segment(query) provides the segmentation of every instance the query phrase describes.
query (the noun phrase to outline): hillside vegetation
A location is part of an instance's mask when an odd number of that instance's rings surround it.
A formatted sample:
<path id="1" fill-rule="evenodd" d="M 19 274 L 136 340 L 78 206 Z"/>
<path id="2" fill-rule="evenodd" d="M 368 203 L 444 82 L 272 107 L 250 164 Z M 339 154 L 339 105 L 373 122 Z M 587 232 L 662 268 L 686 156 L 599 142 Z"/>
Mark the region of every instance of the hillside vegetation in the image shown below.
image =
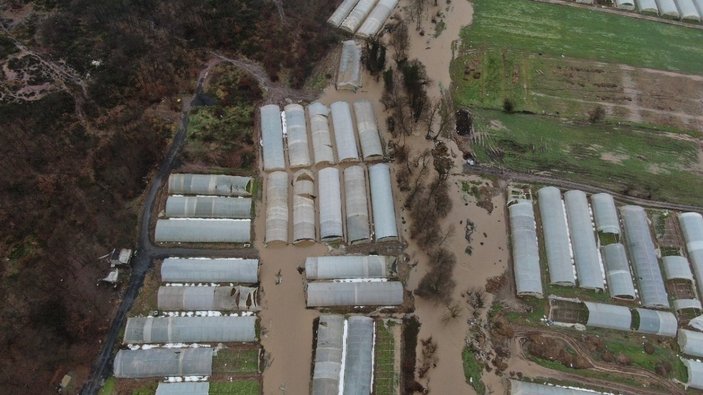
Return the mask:
<path id="1" fill-rule="evenodd" d="M 0 5 L 3 18 L 0 33 L 0 75 L 6 83 L 0 85 L 0 222 L 0 299 L 0 387 L 6 393 L 48 393 L 67 371 L 73 370 L 78 385 L 86 377 L 120 292 L 95 286 L 96 280 L 107 273 L 107 264 L 96 259 L 116 246 L 133 246 L 143 190 L 167 146 L 180 110 L 179 95 L 192 93 L 195 77 L 212 50 L 260 61 L 272 78 L 300 87 L 316 62 L 337 39 L 323 24 L 334 5 L 328 1 L 285 0 L 280 13 L 273 2 L 258 0 L 203 1 L 198 0 L 146 1 L 80 0 L 10 0 Z M 254 127 L 251 107 L 232 115 L 238 124 Z M 217 133 L 200 128 L 200 138 L 218 143 Z M 215 160 L 222 165 L 247 165 L 241 160 Z"/>

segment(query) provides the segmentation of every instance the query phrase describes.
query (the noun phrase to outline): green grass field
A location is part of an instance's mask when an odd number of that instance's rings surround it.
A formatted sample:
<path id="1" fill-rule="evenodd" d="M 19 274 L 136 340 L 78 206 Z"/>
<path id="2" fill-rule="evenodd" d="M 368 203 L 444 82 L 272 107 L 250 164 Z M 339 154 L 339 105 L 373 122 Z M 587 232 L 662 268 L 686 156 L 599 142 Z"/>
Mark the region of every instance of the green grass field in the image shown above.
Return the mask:
<path id="1" fill-rule="evenodd" d="M 213 358 L 212 369 L 214 375 L 221 374 L 230 374 L 251 375 L 259 373 L 259 352 L 258 348 L 245 348 L 243 349 L 226 349 L 218 350 L 216 355 Z"/>
<path id="2" fill-rule="evenodd" d="M 703 31 L 595 11 L 525 0 L 473 0 L 474 16 L 473 24 L 462 31 L 462 42 L 477 49 L 488 46 L 513 49 L 531 53 L 587 59 L 697 74 L 703 74 Z"/>
<path id="3" fill-rule="evenodd" d="M 396 373 L 394 367 L 395 358 L 394 357 L 394 338 L 391 331 L 382 320 L 376 321 L 376 334 L 374 350 L 374 393 L 377 395 L 391 395 L 397 393 L 397 386 L 399 378 Z"/>
<path id="4" fill-rule="evenodd" d="M 261 385 L 258 381 L 250 380 L 237 380 L 239 381 L 227 382 L 211 382 L 209 392 L 210 395 L 257 395 L 261 394 Z"/>
<path id="5" fill-rule="evenodd" d="M 566 123 L 556 118 L 482 110 L 474 110 L 476 128 L 486 135 L 482 143 L 474 145 L 475 154 L 480 162 L 494 163 L 518 172 L 536 171 L 578 182 L 602 186 L 618 192 L 651 199 L 693 204 L 699 204 L 703 186 L 697 172 L 699 148 L 695 142 L 682 139 L 675 139 L 666 134 L 647 129 L 626 125 Z"/>
<path id="6" fill-rule="evenodd" d="M 476 361 L 474 354 L 467 346 L 462 352 L 462 356 L 465 379 L 476 391 L 479 394 L 484 394 L 486 389 L 484 384 L 481 379 L 481 377 L 484 367 Z"/>

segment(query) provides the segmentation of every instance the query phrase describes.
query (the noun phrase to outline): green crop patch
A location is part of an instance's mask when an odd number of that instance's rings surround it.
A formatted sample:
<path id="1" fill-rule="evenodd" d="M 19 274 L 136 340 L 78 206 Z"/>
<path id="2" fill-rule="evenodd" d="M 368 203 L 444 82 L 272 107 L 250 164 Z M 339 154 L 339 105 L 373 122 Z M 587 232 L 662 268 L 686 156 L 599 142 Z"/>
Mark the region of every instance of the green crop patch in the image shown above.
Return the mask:
<path id="1" fill-rule="evenodd" d="M 236 380 L 238 381 L 226 382 L 211 382 L 209 385 L 209 395 L 257 395 L 261 394 L 261 385 L 258 381 L 250 380 Z"/>
<path id="2" fill-rule="evenodd" d="M 533 53 L 596 60 L 603 62 L 622 63 L 637 67 L 644 67 L 699 74 L 703 72 L 703 31 L 667 24 L 560 5 L 523 0 L 474 0 L 474 23 L 462 31 L 462 40 L 465 46 L 480 48 L 488 46 L 505 48 Z"/>

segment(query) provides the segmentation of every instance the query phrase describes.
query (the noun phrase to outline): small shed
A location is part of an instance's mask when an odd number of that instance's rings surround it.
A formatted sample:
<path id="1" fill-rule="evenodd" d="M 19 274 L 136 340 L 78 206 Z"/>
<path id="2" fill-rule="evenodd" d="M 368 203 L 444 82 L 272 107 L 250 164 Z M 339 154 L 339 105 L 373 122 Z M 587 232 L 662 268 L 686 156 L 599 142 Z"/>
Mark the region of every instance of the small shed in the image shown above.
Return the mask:
<path id="1" fill-rule="evenodd" d="M 133 251 L 130 249 L 121 248 L 123 249 L 115 249 L 111 252 L 109 260 L 110 260 L 111 267 L 129 265 L 131 260 Z"/>

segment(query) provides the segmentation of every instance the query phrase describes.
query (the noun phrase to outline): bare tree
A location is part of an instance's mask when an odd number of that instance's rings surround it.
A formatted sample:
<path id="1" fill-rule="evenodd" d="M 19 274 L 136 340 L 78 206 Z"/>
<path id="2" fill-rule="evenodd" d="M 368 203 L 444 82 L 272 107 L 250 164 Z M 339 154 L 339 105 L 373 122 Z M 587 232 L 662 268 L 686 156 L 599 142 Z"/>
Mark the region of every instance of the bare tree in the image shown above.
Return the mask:
<path id="1" fill-rule="evenodd" d="M 407 24 L 404 19 L 400 19 L 393 30 L 390 39 L 389 44 L 393 47 L 394 55 L 394 59 L 397 64 L 399 64 L 407 60 L 407 52 L 409 48 L 410 42 Z"/>

